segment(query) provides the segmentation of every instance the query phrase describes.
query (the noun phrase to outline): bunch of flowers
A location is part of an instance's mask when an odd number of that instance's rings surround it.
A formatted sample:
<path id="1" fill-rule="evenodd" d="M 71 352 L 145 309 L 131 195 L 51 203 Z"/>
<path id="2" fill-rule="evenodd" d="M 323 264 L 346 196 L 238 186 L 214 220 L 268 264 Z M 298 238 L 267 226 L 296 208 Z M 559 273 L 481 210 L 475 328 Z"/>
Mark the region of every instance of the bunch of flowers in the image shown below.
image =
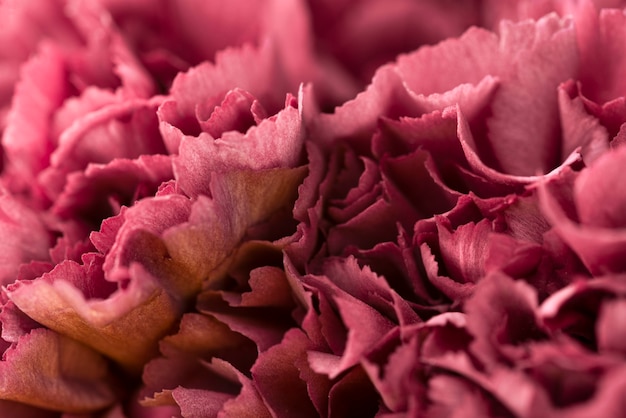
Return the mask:
<path id="1" fill-rule="evenodd" d="M 626 1 L 592 0 L 0 0 L 0 121 L 2 164 L 0 178 L 0 416 L 43 418 L 366 417 L 618 417 L 626 415 L 626 189 L 621 179 L 626 151 Z"/>

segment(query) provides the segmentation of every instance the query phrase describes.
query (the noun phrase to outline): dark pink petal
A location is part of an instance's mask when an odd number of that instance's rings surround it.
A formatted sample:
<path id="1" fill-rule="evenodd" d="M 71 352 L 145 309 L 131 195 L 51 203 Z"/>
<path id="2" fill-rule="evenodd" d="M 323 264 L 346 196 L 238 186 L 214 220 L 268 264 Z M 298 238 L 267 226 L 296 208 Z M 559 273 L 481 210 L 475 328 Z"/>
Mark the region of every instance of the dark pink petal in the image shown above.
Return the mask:
<path id="1" fill-rule="evenodd" d="M 329 401 L 328 412 L 328 416 L 348 416 L 352 414 L 363 417 L 372 416 L 378 411 L 379 403 L 378 394 L 366 374 L 361 367 L 356 367 L 349 371 L 346 375 L 341 377 L 331 388 L 328 395 Z"/>
<path id="2" fill-rule="evenodd" d="M 356 251 L 352 254 L 358 260 L 360 265 L 367 265 L 377 274 L 385 277 L 385 279 L 389 284 L 403 299 L 414 302 L 430 300 L 429 288 L 426 286 L 426 282 L 419 271 L 413 248 L 410 247 L 410 242 L 409 238 L 405 232 L 400 232 L 398 239 L 398 243 L 392 242 L 384 242 L 377 244 L 373 249 Z"/>
<path id="3" fill-rule="evenodd" d="M 166 389 L 159 393 L 155 394 L 156 403 L 151 403 L 149 399 L 142 402 L 146 405 L 166 405 L 171 403 L 178 404 L 182 411 L 186 411 L 194 416 L 203 416 L 198 414 L 205 413 L 210 414 L 204 416 L 215 416 L 225 401 L 232 398 L 238 393 L 240 386 L 238 379 L 239 373 L 228 363 L 215 358 L 210 361 L 196 361 L 182 357 L 179 357 L 168 365 L 173 367 L 174 374 L 181 371 L 191 372 L 192 376 L 191 380 L 180 380 L 182 384 L 173 389 Z M 201 402 L 196 401 L 200 398 Z"/>
<path id="4" fill-rule="evenodd" d="M 468 331 L 476 338 L 472 344 L 472 352 L 488 367 L 506 359 L 516 360 L 524 351 L 523 347 L 516 347 L 524 344 L 546 338 L 545 332 L 536 319 L 537 301 L 536 290 L 523 281 L 515 281 L 501 273 L 493 273 L 479 282 L 472 297 L 465 304 Z"/>
<path id="5" fill-rule="evenodd" d="M 382 159 L 382 170 L 385 182 L 393 184 L 419 215 L 416 219 L 400 219 L 405 227 L 411 228 L 418 218 L 428 218 L 434 215 L 445 213 L 454 207 L 460 194 L 455 192 L 444 185 L 436 167 L 436 161 L 427 152 L 420 150 L 399 157 Z"/>
<path id="6" fill-rule="evenodd" d="M 257 353 L 256 347 L 245 337 L 233 331 L 212 316 L 191 313 L 183 316 L 177 333 L 161 340 L 159 344 L 162 357 L 151 360 L 143 369 L 143 380 L 146 386 L 143 393 L 147 396 L 151 397 L 160 392 L 174 389 L 179 386 L 190 388 L 208 388 L 210 373 L 199 363 L 216 358 L 222 359 L 243 370 L 247 370 L 253 363 Z M 212 390 L 218 390 L 216 385 Z"/>
<path id="7" fill-rule="evenodd" d="M 339 317 L 348 331 L 345 348 L 340 352 L 341 360 L 333 364 L 331 368 L 324 370 L 331 379 L 358 363 L 361 358 L 372 346 L 378 340 L 393 328 L 393 322 L 370 306 L 340 291 L 329 283 L 325 283 L 323 279 L 330 281 L 326 278 L 304 277 L 305 283 L 310 286 L 314 286 L 324 292 L 330 294 L 327 297 L 332 305 L 338 312 Z"/>
<path id="8" fill-rule="evenodd" d="M 230 399 L 224 403 L 220 412 L 219 418 L 270 418 L 271 414 L 268 409 L 267 405 L 263 401 L 253 381 L 238 373 L 239 380 L 242 385 L 241 390 L 237 396 Z"/>
<path id="9" fill-rule="evenodd" d="M 523 187 L 539 180 L 552 178 L 557 176 L 579 159 L 578 153 L 573 153 L 564 161 L 550 172 L 542 172 L 537 170 L 531 174 L 530 173 L 521 175 L 508 174 L 505 172 L 501 172 L 485 164 L 477 152 L 477 145 L 473 135 L 468 121 L 459 108 L 457 107 L 456 111 L 457 121 L 457 134 L 467 161 L 469 165 L 475 173 L 487 180 L 491 194 L 501 186 L 505 186 L 508 191 L 520 192 Z M 526 158 L 526 161 L 532 161 L 532 158 Z"/>
<path id="10" fill-rule="evenodd" d="M 0 403 L 0 414 L 9 417 L 32 418 L 58 418 L 60 413 L 47 409 L 42 409 L 18 402 L 3 400 Z"/>
<path id="11" fill-rule="evenodd" d="M 488 238 L 493 229 L 491 223 L 485 219 L 476 224 L 471 223 L 459 226 L 455 231 L 449 231 L 450 225 L 445 223 L 438 224 L 439 242 L 440 250 L 444 267 L 449 275 L 461 282 L 471 282 L 475 283 L 485 275 L 484 258 L 488 255 Z M 446 218 L 437 218 L 442 222 Z"/>
<path id="12" fill-rule="evenodd" d="M 310 346 L 307 338 L 301 331 L 294 329 L 286 333 L 282 342 L 259 355 L 257 362 L 251 369 L 253 380 L 258 391 L 273 416 L 279 418 L 298 417 L 315 417 L 319 416 L 312 404 L 308 394 L 306 384 L 300 377 L 300 373 L 297 367 L 298 360 Z"/>
<path id="13" fill-rule="evenodd" d="M 199 294 L 197 304 L 200 312 L 214 317 L 233 331 L 238 333 L 246 337 L 254 342 L 259 352 L 266 350 L 280 342 L 286 330 L 294 325 L 288 311 L 283 310 L 236 307 L 230 307 L 224 303 L 217 292 L 207 291 Z"/>
<path id="14" fill-rule="evenodd" d="M 371 206 L 348 221 L 333 228 L 329 232 L 327 240 L 328 247 L 331 254 L 341 254 L 347 248 L 351 246 L 364 249 L 371 248 L 380 242 L 390 241 L 394 239 L 397 233 L 396 220 L 394 215 L 394 211 L 390 203 L 379 197 Z"/>
<path id="15" fill-rule="evenodd" d="M 474 286 L 474 282 L 460 282 L 440 273 L 440 267 L 438 261 L 427 243 L 423 243 L 420 247 L 420 254 L 427 278 L 430 283 L 454 304 L 456 304 L 466 299 L 472 294 Z M 430 296 L 427 300 L 434 302 L 437 300 Z"/>
<path id="16" fill-rule="evenodd" d="M 499 410 L 481 388 L 462 378 L 451 375 L 442 374 L 437 375 L 430 379 L 428 393 L 431 404 L 428 409 L 427 417 L 436 418 L 468 418 L 480 416 L 496 416 L 501 413 L 503 417 L 505 411 Z"/>
<path id="17" fill-rule="evenodd" d="M 220 138 L 222 134 L 228 131 L 235 131 L 245 133 L 249 128 L 255 124 L 255 119 L 265 119 L 267 116 L 261 104 L 255 101 L 254 97 L 245 91 L 240 89 L 233 89 L 228 92 L 219 106 L 211 107 L 203 109 L 200 103 L 196 109 L 196 111 L 202 131 L 207 133 L 214 138 Z M 253 115 L 253 106 L 254 104 L 257 115 Z M 206 112 L 206 116 L 202 114 Z"/>
<path id="18" fill-rule="evenodd" d="M 612 340 L 612 336 L 617 334 L 607 334 L 606 326 L 613 320 L 602 313 L 605 306 L 609 309 L 619 309 L 610 306 L 615 298 L 615 306 L 619 305 L 621 300 L 626 296 L 626 287 L 621 276 L 608 276 L 587 280 L 580 278 L 569 285 L 554 293 L 543 302 L 539 310 L 539 316 L 544 325 L 553 332 L 559 332 L 564 333 L 588 347 L 595 350 L 605 345 L 610 352 L 612 344 L 617 349 L 619 345 L 616 340 Z M 619 320 L 615 324 L 619 328 Z"/>

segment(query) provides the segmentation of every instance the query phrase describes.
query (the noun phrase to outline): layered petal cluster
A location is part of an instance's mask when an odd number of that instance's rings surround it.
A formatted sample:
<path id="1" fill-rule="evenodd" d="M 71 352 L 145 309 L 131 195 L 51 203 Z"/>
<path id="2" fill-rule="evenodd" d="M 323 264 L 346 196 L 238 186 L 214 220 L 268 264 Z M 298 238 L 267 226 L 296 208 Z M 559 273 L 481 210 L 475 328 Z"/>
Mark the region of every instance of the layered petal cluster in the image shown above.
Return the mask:
<path id="1" fill-rule="evenodd" d="M 619 417 L 626 414 L 622 394 L 626 388 L 626 286 L 626 193 L 620 175 L 626 162 L 625 3 L 619 0 L 464 1 L 406 0 L 257 0 L 253 1 L 147 0 L 6 0 L 0 8 L 0 123 L 2 164 L 0 178 L 0 416 L 72 418 L 215 417 Z"/>

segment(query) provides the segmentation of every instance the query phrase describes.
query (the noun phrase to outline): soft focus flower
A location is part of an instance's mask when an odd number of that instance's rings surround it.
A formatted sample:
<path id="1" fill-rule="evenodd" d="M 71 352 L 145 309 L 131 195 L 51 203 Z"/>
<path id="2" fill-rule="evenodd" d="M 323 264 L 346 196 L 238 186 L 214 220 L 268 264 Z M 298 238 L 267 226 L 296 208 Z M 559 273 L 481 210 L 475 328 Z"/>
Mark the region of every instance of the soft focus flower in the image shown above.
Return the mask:
<path id="1" fill-rule="evenodd" d="M 0 415 L 61 418 L 226 417 L 476 417 L 618 417 L 626 414 L 621 394 L 626 386 L 624 195 L 619 177 L 626 158 L 626 89 L 624 84 L 626 5 L 621 0 L 464 1 L 404 0 L 275 0 L 235 1 L 5 0 L 0 7 L 0 127 L 3 160 L 0 175 L 0 351 Z"/>

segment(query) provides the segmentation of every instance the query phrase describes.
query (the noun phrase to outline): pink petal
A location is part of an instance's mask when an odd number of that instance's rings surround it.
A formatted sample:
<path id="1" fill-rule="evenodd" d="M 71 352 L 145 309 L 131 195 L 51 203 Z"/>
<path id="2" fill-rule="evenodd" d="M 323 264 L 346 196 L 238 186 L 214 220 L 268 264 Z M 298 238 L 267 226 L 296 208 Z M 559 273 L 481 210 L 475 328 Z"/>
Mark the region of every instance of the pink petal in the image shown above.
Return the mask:
<path id="1" fill-rule="evenodd" d="M 581 224 L 591 227 L 611 229 L 617 232 L 626 227 L 626 215 L 623 210 L 623 204 L 626 200 L 626 188 L 620 180 L 622 173 L 622 168 L 626 158 L 626 148 L 620 147 L 597 159 L 592 167 L 582 171 L 576 180 L 574 188 L 574 198 Z"/>
<path id="2" fill-rule="evenodd" d="M 590 225 L 575 223 L 566 211 L 569 207 L 563 207 L 556 199 L 566 202 L 568 198 L 567 193 L 560 184 L 552 188 L 549 184 L 538 189 L 542 211 L 546 217 L 554 226 L 556 232 L 580 258 L 590 272 L 596 275 L 611 272 L 623 271 L 624 259 L 621 255 L 626 251 L 626 234 L 620 227 L 620 218 L 615 201 L 619 202 L 619 196 L 620 190 L 618 185 L 616 199 L 605 199 L 609 192 L 604 178 L 598 183 L 598 174 L 604 174 L 610 177 L 618 174 L 615 170 L 620 160 L 624 158 L 625 150 L 620 148 L 601 157 L 595 165 L 585 170 L 580 174 L 585 174 L 580 182 L 576 181 L 575 185 L 576 193 L 574 198 L 580 202 L 578 209 L 583 217 Z M 607 203 L 606 208 L 602 205 L 594 207 L 589 204 L 588 198 L 597 194 Z M 608 228 L 604 225 L 613 225 L 619 228 Z M 596 184 L 599 189 L 595 190 L 591 186 Z M 610 194 L 614 197 L 614 191 L 611 187 Z M 581 201 L 584 192 L 585 201 Z"/>
<path id="3" fill-rule="evenodd" d="M 161 155 L 145 155 L 135 160 L 117 159 L 106 165 L 90 164 L 83 172 L 76 172 L 68 176 L 67 183 L 63 192 L 54 203 L 52 210 L 61 217 L 68 218 L 84 218 L 98 222 L 103 219 L 115 214 L 122 205 L 131 206 L 137 199 L 154 194 L 162 182 L 172 179 L 173 175 L 170 157 Z"/>
<path id="4" fill-rule="evenodd" d="M 248 227 L 265 220 L 283 207 L 292 207 L 296 197 L 297 188 L 304 178 L 304 168 L 288 169 L 281 168 L 257 171 L 245 171 L 226 173 L 214 173 L 211 178 L 211 200 L 201 195 L 193 205 L 189 221 L 165 231 L 164 240 L 168 251 L 173 260 L 188 269 L 190 276 L 202 280 L 221 263 L 243 237 Z"/>
<path id="5" fill-rule="evenodd" d="M 45 261 L 49 259 L 49 250 L 52 245 L 52 236 L 45 226 L 42 214 L 35 211 L 20 203 L 5 191 L 0 191 L 0 234 L 3 238 L 0 242 L 0 283 L 7 285 L 13 282 L 17 279 L 18 270 L 21 264 L 36 260 Z"/>
<path id="6" fill-rule="evenodd" d="M 261 354 L 255 365 L 251 369 L 253 380 L 259 393 L 273 416 L 281 418 L 295 417 L 319 417 L 308 396 L 306 383 L 300 379 L 300 374 L 296 365 L 299 358 L 305 354 L 305 350 L 309 349 L 309 343 L 305 335 L 296 328 L 286 333 L 282 342 Z"/>
<path id="7" fill-rule="evenodd" d="M 98 410 L 111 404 L 115 399 L 111 378 L 106 361 L 98 354 L 81 344 L 73 340 L 46 329 L 36 329 L 19 339 L 17 344 L 5 352 L 0 367 L 3 377 L 0 383 L 0 398 L 22 402 L 43 408 L 77 413 Z"/>
<path id="8" fill-rule="evenodd" d="M 476 286 L 474 294 L 465 304 L 468 331 L 476 338 L 472 345 L 472 352 L 489 367 L 505 358 L 512 357 L 513 362 L 519 354 L 515 346 L 545 338 L 545 333 L 535 318 L 535 312 L 537 308 L 536 291 L 522 280 L 514 281 L 501 273 L 493 273 L 485 278 Z"/>
<path id="9" fill-rule="evenodd" d="M 33 281 L 15 283 L 8 290 L 8 296 L 23 312 L 40 323 L 60 333 L 71 337 L 114 359 L 131 372 L 137 372 L 147 360 L 155 354 L 157 341 L 168 331 L 174 321 L 180 314 L 179 302 L 174 300 L 161 288 L 156 279 L 138 264 L 131 265 L 123 279 L 128 282 L 127 287 L 118 289 L 111 294 L 113 283 L 103 281 L 99 265 L 79 265 L 73 262 L 67 262 L 59 265 L 49 273 Z"/>
<path id="10" fill-rule="evenodd" d="M 220 139 L 213 139 L 209 134 L 202 134 L 198 137 L 183 137 L 180 144 L 180 155 L 174 159 L 174 170 L 181 189 L 190 196 L 194 197 L 199 194 L 209 194 L 209 179 L 213 172 L 222 172 L 234 170 L 256 170 L 283 167 L 293 167 L 300 161 L 303 136 L 300 116 L 298 110 L 289 107 L 278 113 L 275 119 L 266 119 L 257 127 L 253 127 L 245 134 L 231 131 L 225 132 Z"/>
<path id="11" fill-rule="evenodd" d="M 546 174 L 560 163 L 558 144 L 554 139 L 559 133 L 556 88 L 560 83 L 574 77 L 578 62 L 573 27 L 571 22 L 558 20 L 553 16 L 548 16 L 535 23 L 523 23 L 515 25 L 505 23 L 501 24 L 501 49 L 503 62 L 512 62 L 515 67 L 515 72 L 508 83 L 503 80 L 492 105 L 493 116 L 488 122 L 489 136 L 495 159 L 504 172 L 516 175 L 534 175 L 538 173 Z M 542 106 L 532 106 L 538 101 Z"/>
<path id="12" fill-rule="evenodd" d="M 21 81 L 17 84 L 12 106 L 7 121 L 7 127 L 2 137 L 2 142 L 7 163 L 5 169 L 8 176 L 12 177 L 16 187 L 24 188 L 33 183 L 36 176 L 46 165 L 52 147 L 49 136 L 51 116 L 65 98 L 67 91 L 64 71 L 65 67 L 59 52 L 56 48 L 51 45 L 47 44 L 21 68 Z"/>
<path id="13" fill-rule="evenodd" d="M 626 326 L 625 318 L 626 310 L 626 301 L 623 299 L 615 301 L 607 301 L 602 304 L 598 320 L 596 324 L 596 331 L 598 343 L 598 349 L 602 352 L 617 352 L 621 354 L 626 353 L 626 341 L 623 337 Z"/>

